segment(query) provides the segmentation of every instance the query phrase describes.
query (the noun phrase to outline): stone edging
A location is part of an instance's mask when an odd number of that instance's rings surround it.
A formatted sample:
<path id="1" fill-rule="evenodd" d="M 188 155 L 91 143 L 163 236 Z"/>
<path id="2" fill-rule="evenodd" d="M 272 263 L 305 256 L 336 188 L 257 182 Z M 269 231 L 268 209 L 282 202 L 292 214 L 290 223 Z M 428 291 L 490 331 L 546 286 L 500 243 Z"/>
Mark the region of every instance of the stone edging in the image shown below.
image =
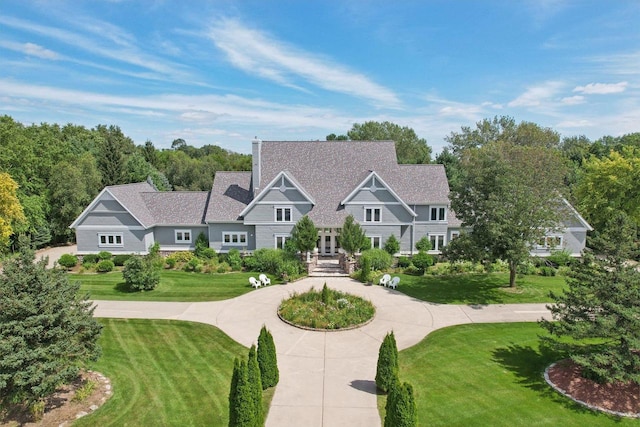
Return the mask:
<path id="1" fill-rule="evenodd" d="M 553 363 L 546 368 L 544 372 L 544 378 L 547 383 L 555 390 L 561 394 L 575 402 L 595 411 L 598 411 L 621 417 L 634 418 L 640 418 L 640 413 L 632 413 L 620 412 L 598 407 L 599 406 L 592 405 L 588 403 L 575 398 L 552 382 L 549 377 L 549 370 L 553 368 L 558 362 Z"/>
<path id="2" fill-rule="evenodd" d="M 318 332 L 339 332 L 352 330 L 360 328 L 370 323 L 375 319 L 377 310 L 374 311 L 374 315 L 369 319 L 361 324 L 350 326 L 345 328 L 333 329 L 322 329 L 314 328 L 296 324 L 287 320 L 281 316 L 277 309 L 277 315 L 280 320 L 289 325 L 303 330 Z M 373 309 L 375 310 L 375 305 Z"/>

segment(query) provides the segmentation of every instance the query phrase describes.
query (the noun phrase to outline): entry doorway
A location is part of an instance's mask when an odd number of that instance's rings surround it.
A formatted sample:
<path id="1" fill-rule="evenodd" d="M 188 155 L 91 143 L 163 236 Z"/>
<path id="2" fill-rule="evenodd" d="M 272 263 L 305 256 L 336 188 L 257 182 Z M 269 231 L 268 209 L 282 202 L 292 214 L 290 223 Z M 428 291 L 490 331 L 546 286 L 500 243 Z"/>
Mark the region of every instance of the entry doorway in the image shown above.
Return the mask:
<path id="1" fill-rule="evenodd" d="M 337 255 L 340 247 L 339 238 L 340 233 L 340 229 L 336 228 L 318 228 L 318 237 L 317 246 L 319 255 L 324 256 L 332 256 Z"/>

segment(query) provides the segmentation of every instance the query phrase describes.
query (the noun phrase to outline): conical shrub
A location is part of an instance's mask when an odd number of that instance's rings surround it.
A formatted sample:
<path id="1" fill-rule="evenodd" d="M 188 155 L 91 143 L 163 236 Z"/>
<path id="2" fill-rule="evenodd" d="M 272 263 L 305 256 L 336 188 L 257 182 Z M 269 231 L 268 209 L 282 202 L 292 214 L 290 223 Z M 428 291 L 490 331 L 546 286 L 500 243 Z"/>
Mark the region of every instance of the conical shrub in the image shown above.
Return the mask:
<path id="1" fill-rule="evenodd" d="M 262 326 L 258 340 L 257 359 L 260 370 L 263 390 L 277 385 L 279 378 L 279 372 L 277 364 L 277 358 L 275 345 L 271 333 L 267 330 L 266 326 Z"/>
<path id="2" fill-rule="evenodd" d="M 248 381 L 250 385 L 254 410 L 255 426 L 264 426 L 264 417 L 262 407 L 262 387 L 260 370 L 258 365 L 255 345 L 252 345 L 249 351 L 247 366 L 247 373 Z"/>
<path id="3" fill-rule="evenodd" d="M 398 352 L 393 331 L 386 335 L 380 347 L 375 380 L 377 388 L 385 392 L 389 392 L 391 384 L 397 381 L 398 375 Z"/>

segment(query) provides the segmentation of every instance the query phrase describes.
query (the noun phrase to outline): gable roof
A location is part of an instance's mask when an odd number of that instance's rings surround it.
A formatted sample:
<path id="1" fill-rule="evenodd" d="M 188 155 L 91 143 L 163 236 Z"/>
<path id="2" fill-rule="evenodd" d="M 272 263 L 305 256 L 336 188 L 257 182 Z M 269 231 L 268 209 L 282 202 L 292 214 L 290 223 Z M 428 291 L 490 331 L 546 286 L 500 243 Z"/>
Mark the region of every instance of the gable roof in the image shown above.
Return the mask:
<path id="1" fill-rule="evenodd" d="M 116 201 L 144 228 L 148 228 L 158 225 L 192 225 L 203 224 L 209 192 L 159 192 L 154 186 L 146 182 L 109 186 L 105 187 L 101 192 L 70 226 L 75 229 L 103 197 L 106 192 Z"/>
<path id="2" fill-rule="evenodd" d="M 273 180 L 266 185 L 263 189 L 249 204 L 239 215 L 244 216 L 250 211 L 252 207 L 262 199 L 271 190 L 278 180 L 285 178 L 309 201 L 312 205 L 315 205 L 315 201 L 293 177 L 290 172 L 285 171 L 281 171 Z"/>
<path id="3" fill-rule="evenodd" d="M 366 183 L 373 178 L 374 179 L 380 182 L 381 185 L 408 211 L 408 213 L 414 217 L 418 217 L 414 210 L 410 208 L 384 180 L 373 170 L 344 200 L 341 201 L 341 205 L 345 205 L 357 194 L 359 190 L 363 188 Z"/>
<path id="4" fill-rule="evenodd" d="M 215 176 L 209 200 L 206 211 L 205 222 L 226 222 L 239 220 L 240 214 L 247 206 L 252 201 L 253 197 L 251 186 L 251 172 L 230 172 L 218 171 Z"/>

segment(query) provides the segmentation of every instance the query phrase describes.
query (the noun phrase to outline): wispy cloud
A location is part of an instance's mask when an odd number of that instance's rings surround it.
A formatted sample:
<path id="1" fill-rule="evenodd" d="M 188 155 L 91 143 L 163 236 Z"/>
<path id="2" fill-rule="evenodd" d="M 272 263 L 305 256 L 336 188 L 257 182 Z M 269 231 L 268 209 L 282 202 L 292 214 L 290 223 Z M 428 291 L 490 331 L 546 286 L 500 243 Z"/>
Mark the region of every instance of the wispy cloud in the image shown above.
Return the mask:
<path id="1" fill-rule="evenodd" d="M 585 97 L 580 95 L 579 95 L 574 96 L 561 98 L 561 102 L 566 105 L 577 105 L 581 104 L 585 102 Z"/>
<path id="2" fill-rule="evenodd" d="M 563 83 L 555 81 L 550 81 L 542 84 L 530 87 L 522 94 L 507 104 L 510 107 L 537 107 L 547 102 L 557 95 L 564 85 Z"/>
<path id="3" fill-rule="evenodd" d="M 281 85 L 297 88 L 301 87 L 301 80 L 327 90 L 367 99 L 386 107 L 397 107 L 401 103 L 394 92 L 376 83 L 366 76 L 328 59 L 306 51 L 274 38 L 263 32 L 248 28 L 236 20 L 230 19 L 221 19 L 209 30 L 209 36 L 216 46 L 225 53 L 231 64 L 247 73 L 276 82 Z"/>
<path id="4" fill-rule="evenodd" d="M 607 94 L 620 93 L 625 91 L 628 85 L 627 81 L 616 83 L 611 84 L 603 83 L 591 83 L 584 86 L 578 86 L 572 91 L 585 94 Z"/>
<path id="5" fill-rule="evenodd" d="M 5 40 L 0 40 L 0 47 L 10 50 L 22 53 L 26 55 L 50 60 L 57 60 L 61 58 L 59 54 L 51 50 L 45 48 L 39 45 L 32 43 L 21 43 L 13 42 Z"/>

